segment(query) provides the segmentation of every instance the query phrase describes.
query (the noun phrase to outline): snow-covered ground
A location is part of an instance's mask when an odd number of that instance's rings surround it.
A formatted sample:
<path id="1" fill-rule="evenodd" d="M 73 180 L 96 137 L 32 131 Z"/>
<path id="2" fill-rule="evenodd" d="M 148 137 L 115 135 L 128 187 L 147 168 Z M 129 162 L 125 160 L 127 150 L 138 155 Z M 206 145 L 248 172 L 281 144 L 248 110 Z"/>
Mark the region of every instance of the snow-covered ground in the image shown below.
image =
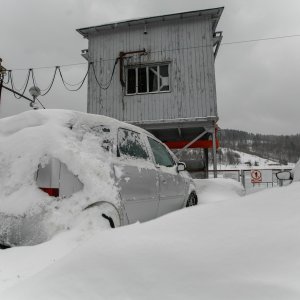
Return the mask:
<path id="1" fill-rule="evenodd" d="M 274 169 L 289 169 L 294 167 L 296 165 L 293 163 L 289 163 L 286 165 L 279 165 L 278 162 L 273 161 L 268 159 L 262 158 L 258 156 L 246 153 L 239 151 L 226 148 L 221 148 L 224 154 L 228 151 L 230 151 L 236 154 L 240 157 L 240 162 L 241 163 L 232 165 L 228 164 L 220 164 L 219 162 L 217 166 L 219 170 L 233 170 L 237 169 L 237 170 L 253 168 Z"/>
<path id="2" fill-rule="evenodd" d="M 245 196 L 245 191 L 241 184 L 235 180 L 231 179 L 217 178 L 219 179 L 194 179 L 197 187 L 198 200 L 199 204 L 203 204 L 208 203 L 223 201 L 238 197 L 239 196 Z"/>
<path id="3" fill-rule="evenodd" d="M 46 209 L 53 212 L 46 222 L 49 240 L 38 245 L 0 250 L 0 300 L 71 299 L 152 299 L 273 299 L 300 299 L 300 240 L 300 182 L 295 182 L 286 187 L 266 190 L 247 196 L 239 183 L 231 179 L 196 180 L 199 202 L 198 206 L 177 211 L 146 223 L 138 223 L 111 230 L 106 220 L 94 217 L 92 209 L 82 212 L 82 208 L 95 196 L 117 202 L 117 191 L 112 183 L 106 166 L 108 158 L 105 153 L 100 153 L 99 160 L 95 163 L 95 152 L 99 150 L 99 144 L 87 130 L 82 131 L 76 120 L 79 115 L 70 112 L 40 111 L 21 114 L 15 117 L 0 120 L 0 211 L 20 215 Z M 67 165 L 74 174 L 78 174 L 85 188 L 65 201 L 55 201 L 37 188 L 34 177 L 38 164 L 45 164 L 49 156 L 58 158 Z M 72 121 L 72 132 L 65 125 L 66 117 Z M 300 180 L 300 162 L 293 178 Z M 102 179 L 102 184 L 95 183 L 95 179 Z"/>
<path id="4" fill-rule="evenodd" d="M 0 299 L 73 299 L 239 299 L 300 299 L 300 243 L 299 239 L 300 229 L 300 183 L 296 182 L 286 187 L 267 190 L 247 196 L 242 196 L 242 190 L 234 181 L 218 180 L 198 181 L 199 198 L 206 203 L 176 212 L 146 223 L 140 223 L 112 230 L 94 229 L 80 226 L 62 234 L 41 245 L 4 250 L 0 250 Z"/>

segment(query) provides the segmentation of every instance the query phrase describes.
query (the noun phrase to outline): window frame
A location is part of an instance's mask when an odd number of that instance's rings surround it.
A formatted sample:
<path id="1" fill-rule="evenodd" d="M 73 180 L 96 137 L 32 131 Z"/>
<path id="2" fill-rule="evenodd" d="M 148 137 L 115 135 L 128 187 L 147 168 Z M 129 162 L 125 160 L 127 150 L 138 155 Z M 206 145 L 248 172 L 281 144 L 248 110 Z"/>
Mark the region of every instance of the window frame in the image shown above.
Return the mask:
<path id="1" fill-rule="evenodd" d="M 146 64 L 141 64 L 127 65 L 125 68 L 125 76 L 126 80 L 125 94 L 126 96 L 130 96 L 148 94 L 169 93 L 171 92 L 171 80 L 170 76 L 171 72 L 171 62 L 169 61 L 165 61 L 163 62 L 152 63 Z M 150 92 L 149 89 L 149 68 L 156 67 L 157 67 L 157 74 L 158 72 L 157 81 L 157 85 L 159 89 L 160 69 L 161 68 L 159 67 L 167 65 L 168 67 L 168 83 L 169 89 L 167 90 L 159 90 Z M 146 68 L 146 81 L 147 91 L 145 92 L 138 92 L 138 70 L 144 68 Z M 128 70 L 130 69 L 134 69 L 135 71 L 135 93 L 128 93 Z"/>

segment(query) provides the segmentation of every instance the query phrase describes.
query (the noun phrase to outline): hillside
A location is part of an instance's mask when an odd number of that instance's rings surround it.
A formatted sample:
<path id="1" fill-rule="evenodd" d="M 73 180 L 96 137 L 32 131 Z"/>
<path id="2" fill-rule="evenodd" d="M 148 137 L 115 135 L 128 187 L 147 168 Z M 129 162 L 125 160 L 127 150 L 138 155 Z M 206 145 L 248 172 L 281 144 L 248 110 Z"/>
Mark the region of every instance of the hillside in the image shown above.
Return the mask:
<path id="1" fill-rule="evenodd" d="M 282 164 L 287 164 L 288 162 L 295 163 L 299 160 L 300 152 L 300 134 L 294 135 L 271 135 L 255 134 L 242 131 L 235 130 L 229 129 L 223 129 L 218 132 L 221 147 L 225 148 L 229 148 L 235 150 L 254 155 L 277 162 L 279 162 Z"/>
<path id="2" fill-rule="evenodd" d="M 217 154 L 218 158 L 218 168 L 221 169 L 226 169 L 227 167 L 232 168 L 238 167 L 240 169 L 244 169 L 253 166 L 255 166 L 263 168 L 270 167 L 274 166 L 279 164 L 277 162 L 269 159 L 262 158 L 256 155 L 252 154 L 245 153 L 237 150 L 233 150 L 229 148 L 225 148 L 221 147 L 218 150 Z"/>

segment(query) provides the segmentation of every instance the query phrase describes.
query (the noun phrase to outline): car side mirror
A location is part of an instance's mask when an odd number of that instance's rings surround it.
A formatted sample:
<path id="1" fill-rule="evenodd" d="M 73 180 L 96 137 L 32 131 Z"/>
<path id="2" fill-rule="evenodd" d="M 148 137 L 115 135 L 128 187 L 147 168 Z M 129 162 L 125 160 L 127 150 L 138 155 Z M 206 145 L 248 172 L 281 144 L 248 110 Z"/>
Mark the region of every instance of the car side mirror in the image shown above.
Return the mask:
<path id="1" fill-rule="evenodd" d="M 177 172 L 185 171 L 186 169 L 186 164 L 183 162 L 178 162 L 177 165 Z"/>
<path id="2" fill-rule="evenodd" d="M 282 180 L 291 180 L 293 179 L 292 176 L 291 172 L 287 171 L 284 171 L 276 173 L 276 175 L 277 179 Z"/>

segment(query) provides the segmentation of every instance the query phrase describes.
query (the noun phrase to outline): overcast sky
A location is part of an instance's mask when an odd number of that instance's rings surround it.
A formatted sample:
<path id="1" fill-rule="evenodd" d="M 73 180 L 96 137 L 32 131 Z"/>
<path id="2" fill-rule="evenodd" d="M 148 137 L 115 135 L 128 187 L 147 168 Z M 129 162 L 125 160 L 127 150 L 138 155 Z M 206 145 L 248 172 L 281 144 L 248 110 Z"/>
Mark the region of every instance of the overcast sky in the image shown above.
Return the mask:
<path id="1" fill-rule="evenodd" d="M 0 24 L 0 56 L 3 60 L 3 65 L 9 69 L 24 69 L 47 66 L 64 65 L 86 62 L 80 55 L 81 49 L 87 48 L 87 42 L 74 29 L 120 20 L 223 6 L 226 6 L 217 29 L 224 32 L 223 43 L 230 42 L 291 35 L 300 35 L 300 0 L 294 0 L 201 0 L 187 0 L 183 1 L 165 0 L 122 0 L 4 0 L 0 0 L 1 13 Z M 216 69 L 219 121 L 219 127 L 243 130 L 258 133 L 291 134 L 300 133 L 300 36 L 288 38 L 221 46 L 216 61 Z M 47 108 L 65 108 L 86 111 L 87 90 L 85 85 L 78 93 L 67 92 L 58 79 L 49 95 L 39 98 Z M 0 113 L 1 117 L 31 109 L 26 101 L 14 99 L 8 92 L 3 91 Z M 86 65 L 63 67 L 64 75 L 69 82 L 79 82 L 86 71 Z M 46 88 L 52 76 L 53 69 L 39 69 L 35 71 L 38 84 L 42 89 Z M 27 71 L 14 71 L 17 87 L 21 87 Z"/>

